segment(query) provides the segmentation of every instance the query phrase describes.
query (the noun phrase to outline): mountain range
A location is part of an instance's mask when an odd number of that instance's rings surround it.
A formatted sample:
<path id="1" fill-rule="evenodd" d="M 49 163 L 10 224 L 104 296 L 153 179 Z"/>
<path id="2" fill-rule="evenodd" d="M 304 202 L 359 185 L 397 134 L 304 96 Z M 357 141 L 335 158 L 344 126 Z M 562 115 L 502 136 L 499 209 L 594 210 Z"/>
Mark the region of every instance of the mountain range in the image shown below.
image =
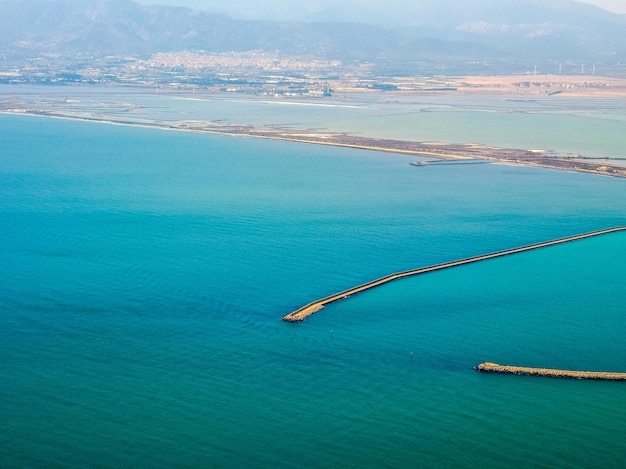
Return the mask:
<path id="1" fill-rule="evenodd" d="M 155 53 L 187 50 L 213 52 L 262 50 L 300 56 L 393 63 L 418 60 L 469 62 L 491 60 L 516 61 L 529 63 L 554 62 L 620 63 L 626 61 L 626 15 L 613 14 L 599 8 L 569 0 L 448 0 L 423 0 L 403 3 L 401 8 L 370 1 L 359 2 L 322 3 L 325 7 L 306 10 L 307 2 L 282 2 L 284 9 L 301 7 L 302 17 L 295 19 L 276 5 L 276 19 L 269 19 L 266 7 L 264 19 L 237 18 L 215 11 L 200 11 L 186 8 L 139 4 L 131 0 L 1 0 L 0 5 L 0 57 L 9 60 L 42 56 L 68 59 L 85 56 L 127 56 L 146 57 Z M 281 4 L 279 0 L 268 3 Z"/>

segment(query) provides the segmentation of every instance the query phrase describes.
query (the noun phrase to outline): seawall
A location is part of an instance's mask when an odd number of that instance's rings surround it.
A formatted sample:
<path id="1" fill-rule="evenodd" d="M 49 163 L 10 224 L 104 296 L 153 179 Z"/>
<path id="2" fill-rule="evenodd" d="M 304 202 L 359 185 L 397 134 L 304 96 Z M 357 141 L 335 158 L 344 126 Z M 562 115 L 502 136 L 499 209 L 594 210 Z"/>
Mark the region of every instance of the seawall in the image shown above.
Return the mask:
<path id="1" fill-rule="evenodd" d="M 488 362 L 484 362 L 473 368 L 477 371 L 485 373 L 493 373 L 535 376 L 558 378 L 579 379 L 605 380 L 618 381 L 626 381 L 626 373 L 610 372 L 577 371 L 571 370 L 553 369 L 525 367 L 502 365 Z"/>
<path id="2" fill-rule="evenodd" d="M 368 290 L 398 279 L 427 273 L 463 265 L 487 260 L 495 258 L 556 245 L 619 231 L 626 231 L 626 226 L 620 226 L 571 236 L 497 252 L 463 259 L 411 270 L 395 273 L 319 299 L 305 305 L 282 317 L 282 321 L 293 322 L 298 322 L 303 320 L 322 309 L 325 306 L 331 303 L 348 297 L 355 294 Z"/>

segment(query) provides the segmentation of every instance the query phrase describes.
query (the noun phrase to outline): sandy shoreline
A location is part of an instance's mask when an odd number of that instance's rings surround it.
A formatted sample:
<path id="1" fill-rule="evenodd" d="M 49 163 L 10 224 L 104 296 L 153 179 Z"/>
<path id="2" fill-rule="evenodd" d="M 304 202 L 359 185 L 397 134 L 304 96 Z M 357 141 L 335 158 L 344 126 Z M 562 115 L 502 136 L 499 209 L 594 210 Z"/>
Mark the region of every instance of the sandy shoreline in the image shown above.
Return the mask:
<path id="1" fill-rule="evenodd" d="M 179 121 L 167 123 L 148 119 L 147 120 L 81 115 L 55 110 L 34 110 L 26 108 L 13 107 L 0 110 L 2 114 L 23 115 L 64 119 L 80 121 L 168 130 L 218 134 L 231 136 L 248 137 L 359 149 L 434 158 L 438 160 L 478 160 L 517 165 L 532 166 L 626 178 L 626 166 L 611 165 L 609 159 L 589 158 L 579 155 L 574 158 L 568 155 L 545 151 L 496 147 L 476 144 L 449 144 L 438 142 L 420 142 L 368 137 L 328 131 L 321 132 L 303 129 L 284 128 L 279 126 L 264 126 L 238 125 L 212 121 Z"/>

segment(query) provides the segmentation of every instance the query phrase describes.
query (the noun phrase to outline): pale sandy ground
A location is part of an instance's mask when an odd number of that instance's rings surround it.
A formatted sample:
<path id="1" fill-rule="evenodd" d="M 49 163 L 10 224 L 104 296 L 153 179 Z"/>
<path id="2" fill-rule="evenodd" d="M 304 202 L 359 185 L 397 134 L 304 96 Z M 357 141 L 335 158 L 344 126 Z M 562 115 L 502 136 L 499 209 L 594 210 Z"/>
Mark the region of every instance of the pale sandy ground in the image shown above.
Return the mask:
<path id="1" fill-rule="evenodd" d="M 493 76 L 477 76 L 455 77 L 445 79 L 451 86 L 457 88 L 457 92 L 476 94 L 501 94 L 534 96 L 539 95 L 561 94 L 571 96 L 608 97 L 626 97 L 626 79 L 588 75 L 568 75 L 525 74 L 523 75 Z"/>

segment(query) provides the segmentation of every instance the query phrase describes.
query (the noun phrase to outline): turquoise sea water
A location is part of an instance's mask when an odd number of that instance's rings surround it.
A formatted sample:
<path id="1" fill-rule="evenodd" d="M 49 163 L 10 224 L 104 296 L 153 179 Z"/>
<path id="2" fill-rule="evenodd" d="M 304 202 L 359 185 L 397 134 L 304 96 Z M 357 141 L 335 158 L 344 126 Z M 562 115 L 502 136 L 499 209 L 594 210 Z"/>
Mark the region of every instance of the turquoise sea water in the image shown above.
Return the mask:
<path id="1" fill-rule="evenodd" d="M 251 139 L 201 135 L 38 118 L 1 115 L 0 120 L 0 322 L 0 467 L 553 467 L 619 467 L 626 449 L 624 384 L 476 374 L 472 367 L 481 361 L 530 366 L 626 371 L 624 354 L 626 287 L 626 234 L 618 233 L 399 281 L 329 306 L 302 324 L 282 323 L 280 317 L 308 301 L 389 273 L 626 223 L 626 180 L 502 164 L 410 167 L 415 157 Z"/>

